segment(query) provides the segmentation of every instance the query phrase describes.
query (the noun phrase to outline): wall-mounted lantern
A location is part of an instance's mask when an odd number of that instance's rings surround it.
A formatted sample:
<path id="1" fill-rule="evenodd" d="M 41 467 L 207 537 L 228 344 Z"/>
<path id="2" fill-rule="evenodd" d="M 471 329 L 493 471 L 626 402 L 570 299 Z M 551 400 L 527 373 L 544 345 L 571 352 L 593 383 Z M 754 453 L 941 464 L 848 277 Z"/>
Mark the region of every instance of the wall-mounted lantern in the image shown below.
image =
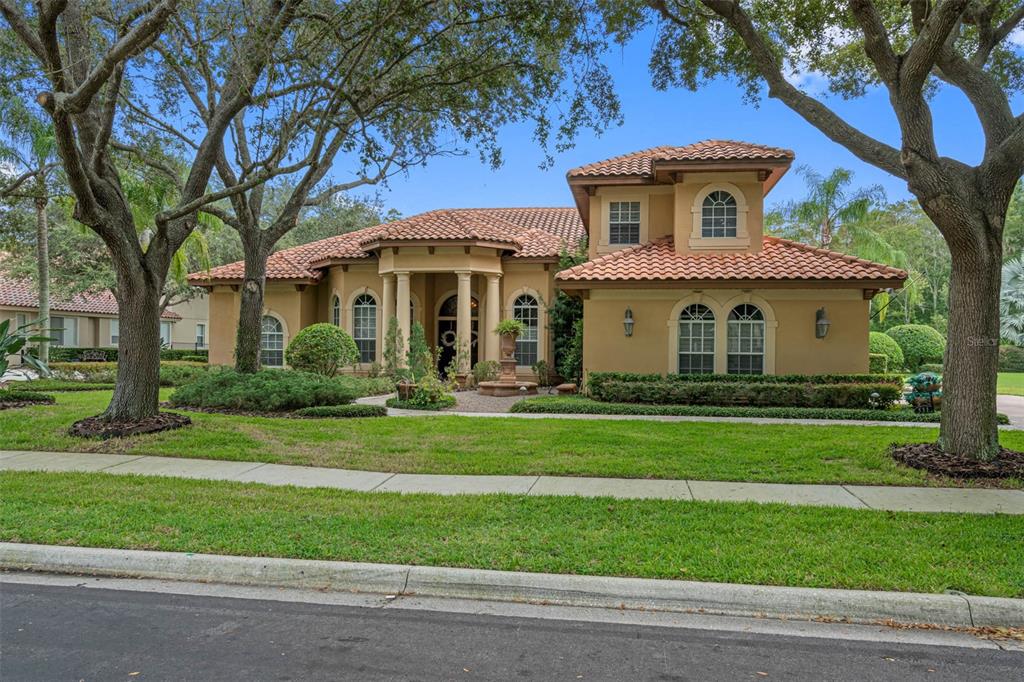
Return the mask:
<path id="1" fill-rule="evenodd" d="M 623 323 L 625 335 L 627 337 L 632 337 L 635 322 L 631 308 L 626 307 Z"/>
<path id="2" fill-rule="evenodd" d="M 816 338 L 821 339 L 825 338 L 827 336 L 831 323 L 827 316 L 825 308 L 821 306 L 816 312 L 815 334 Z"/>

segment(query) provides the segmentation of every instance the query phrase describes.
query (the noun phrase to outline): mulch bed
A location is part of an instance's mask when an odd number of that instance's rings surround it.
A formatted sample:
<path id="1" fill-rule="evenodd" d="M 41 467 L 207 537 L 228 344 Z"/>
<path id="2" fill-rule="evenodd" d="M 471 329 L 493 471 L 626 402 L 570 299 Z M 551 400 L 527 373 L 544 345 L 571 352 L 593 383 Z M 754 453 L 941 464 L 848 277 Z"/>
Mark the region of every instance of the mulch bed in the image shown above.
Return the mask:
<path id="1" fill-rule="evenodd" d="M 895 460 L 910 467 L 925 470 L 933 474 L 957 479 L 1000 478 L 1024 478 L 1024 453 L 1003 448 L 992 461 L 983 462 L 944 453 L 936 443 L 923 443 L 921 444 L 895 444 L 891 446 L 890 453 Z"/>
<path id="2" fill-rule="evenodd" d="M 191 425 L 191 420 L 188 416 L 165 412 L 161 412 L 156 415 L 137 421 L 107 421 L 101 416 L 90 417 L 75 422 L 69 429 L 69 434 L 77 437 L 106 439 L 152 433 L 175 429 Z"/>

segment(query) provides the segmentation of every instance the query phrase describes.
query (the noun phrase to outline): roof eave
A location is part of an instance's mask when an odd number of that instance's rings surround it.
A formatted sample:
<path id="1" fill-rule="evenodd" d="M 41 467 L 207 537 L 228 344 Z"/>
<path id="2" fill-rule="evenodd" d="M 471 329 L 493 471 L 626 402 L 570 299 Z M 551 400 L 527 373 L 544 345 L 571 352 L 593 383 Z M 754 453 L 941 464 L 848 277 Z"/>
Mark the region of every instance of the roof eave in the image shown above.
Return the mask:
<path id="1" fill-rule="evenodd" d="M 376 251 L 386 248 L 397 248 L 413 246 L 431 246 L 435 247 L 452 246 L 492 248 L 506 251 L 517 252 L 521 251 L 521 246 L 514 242 L 510 242 L 480 239 L 382 239 L 360 244 L 360 247 L 368 251 Z"/>
<path id="2" fill-rule="evenodd" d="M 627 280 L 601 279 L 574 279 L 568 280 L 558 279 L 556 274 L 555 286 L 562 289 L 621 288 L 706 288 L 729 289 L 745 288 L 770 289 L 826 288 L 839 289 L 895 289 L 902 288 L 905 278 L 871 279 L 725 279 L 704 280 L 662 279 Z"/>

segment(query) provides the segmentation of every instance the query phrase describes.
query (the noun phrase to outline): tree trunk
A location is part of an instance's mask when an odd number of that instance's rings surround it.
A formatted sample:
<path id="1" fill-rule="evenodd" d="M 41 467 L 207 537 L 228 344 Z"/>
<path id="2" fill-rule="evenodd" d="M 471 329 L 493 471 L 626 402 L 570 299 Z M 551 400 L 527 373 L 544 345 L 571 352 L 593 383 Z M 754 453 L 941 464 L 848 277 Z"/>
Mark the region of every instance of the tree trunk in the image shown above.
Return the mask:
<path id="1" fill-rule="evenodd" d="M 940 445 L 945 452 L 981 460 L 991 460 L 999 449 L 996 404 L 996 389 L 998 366 L 1000 284 L 1002 257 L 1001 241 L 997 238 L 982 239 L 980 235 L 998 235 L 1002 232 L 987 225 L 972 226 L 971 233 L 979 237 L 969 245 L 951 243 L 952 266 L 949 287 L 949 317 L 948 342 L 944 360 L 943 404 L 941 412 Z"/>
<path id="2" fill-rule="evenodd" d="M 243 240 L 245 256 L 245 266 L 244 281 L 241 289 L 239 319 L 236 337 L 235 366 L 237 371 L 247 373 L 257 372 L 260 368 L 261 328 L 264 306 L 267 254 L 265 249 L 259 242 L 252 244 Z"/>
<path id="3" fill-rule="evenodd" d="M 52 327 L 49 322 L 50 312 L 50 296 L 48 258 L 48 214 L 47 210 L 48 200 L 44 198 L 35 199 L 37 237 L 38 316 L 44 328 Z M 45 363 L 49 361 L 49 341 L 40 341 L 38 347 L 38 358 Z"/>
<path id="4" fill-rule="evenodd" d="M 103 415 L 109 421 L 138 421 L 157 414 L 159 410 L 160 330 L 160 299 L 163 281 L 145 270 L 142 264 L 113 257 L 118 284 L 116 294 L 119 310 L 118 368 L 115 389 L 112 399 Z"/>

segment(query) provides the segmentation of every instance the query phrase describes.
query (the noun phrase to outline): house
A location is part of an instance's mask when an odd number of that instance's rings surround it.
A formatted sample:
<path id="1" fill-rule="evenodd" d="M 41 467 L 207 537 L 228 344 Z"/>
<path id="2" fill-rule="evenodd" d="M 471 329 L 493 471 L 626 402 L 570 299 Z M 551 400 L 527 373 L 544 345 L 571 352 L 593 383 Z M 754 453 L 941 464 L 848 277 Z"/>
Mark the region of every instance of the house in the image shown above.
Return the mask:
<path id="1" fill-rule="evenodd" d="M 764 197 L 792 165 L 794 154 L 789 150 L 733 141 L 711 140 L 680 147 L 658 147 L 575 168 L 566 175 L 575 207 L 437 210 L 274 253 L 268 261 L 262 359 L 265 365 L 282 365 L 286 343 L 301 327 L 326 320 L 351 332 L 361 352 L 361 371 L 382 360 L 385 323 L 395 316 L 405 339 L 414 320 L 423 323 L 429 343 L 442 347 L 444 367 L 459 347 L 469 348 L 462 365 L 498 358 L 498 338 L 491 332 L 501 318 L 514 317 L 526 323 L 527 331 L 516 345 L 521 375 L 538 359 L 553 363 L 546 311 L 558 289 L 584 299 L 584 369 L 590 371 L 761 373 L 854 373 L 868 370 L 869 301 L 879 290 L 901 287 L 907 275 L 902 270 L 763 234 Z M 190 282 L 210 289 L 211 363 L 231 363 L 244 265 L 235 262 L 191 277 Z M 559 253 L 587 238 L 590 261 L 558 273 Z"/>
<path id="2" fill-rule="evenodd" d="M 118 343 L 118 306 L 112 292 L 85 293 L 67 297 L 53 290 L 50 304 L 51 312 L 47 326 L 52 329 L 53 347 L 94 348 L 116 347 Z M 187 349 L 206 349 L 208 324 L 205 294 L 183 304 L 170 307 L 161 315 L 161 338 L 164 346 Z M 0 275 L 0 321 L 11 320 L 13 326 L 21 326 L 36 319 L 38 312 L 38 296 L 33 284 Z"/>

